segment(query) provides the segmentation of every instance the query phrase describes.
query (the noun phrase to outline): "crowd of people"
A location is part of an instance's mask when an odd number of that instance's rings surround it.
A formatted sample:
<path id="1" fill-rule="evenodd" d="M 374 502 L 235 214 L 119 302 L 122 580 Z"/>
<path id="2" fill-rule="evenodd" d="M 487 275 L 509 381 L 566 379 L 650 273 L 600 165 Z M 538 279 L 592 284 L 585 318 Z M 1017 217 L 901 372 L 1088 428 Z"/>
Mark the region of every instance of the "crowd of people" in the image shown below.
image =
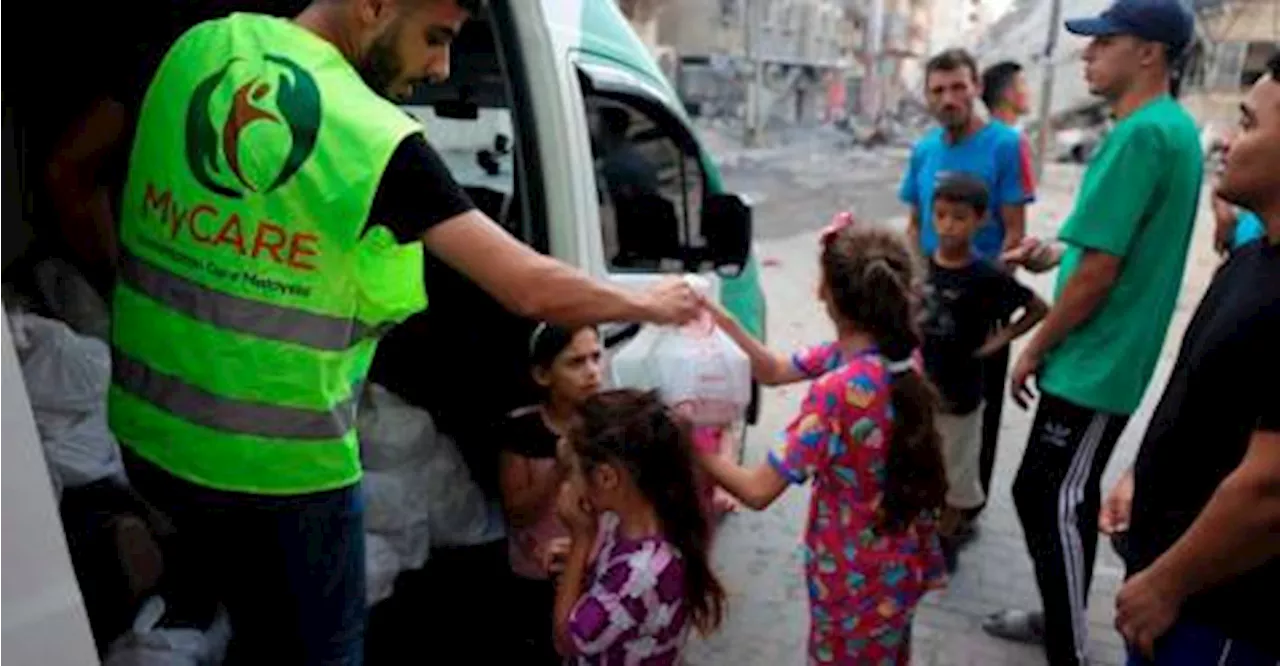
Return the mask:
<path id="1" fill-rule="evenodd" d="M 1043 607 L 1001 610 L 983 624 L 996 637 L 1043 644 L 1050 666 L 1086 664 L 1087 597 L 1100 532 L 1113 538 L 1130 574 L 1116 600 L 1116 622 L 1136 665 L 1274 665 L 1280 657 L 1271 605 L 1280 589 L 1280 404 L 1270 387 L 1280 315 L 1280 55 L 1250 91 L 1214 184 L 1215 244 L 1225 257 L 1194 316 L 1132 469 L 1103 501 L 1100 477 L 1149 384 L 1177 302 L 1198 208 L 1205 164 L 1194 120 L 1169 92 L 1175 63 L 1191 42 L 1194 20 L 1178 0 L 1119 0 L 1098 17 L 1068 21 L 1067 30 L 1091 39 L 1083 54 L 1090 91 L 1107 101 L 1115 123 L 1086 169 L 1072 211 L 1053 240 L 1029 237 L 1025 220 L 1037 196 L 1029 143 L 1016 124 L 1029 107 L 1021 67 L 1008 61 L 982 70 L 967 52 L 947 49 L 927 62 L 923 93 L 939 125 L 914 147 L 898 194 L 912 209 L 905 235 L 838 213 L 819 238 L 817 297 L 836 331 L 833 340 L 786 355 L 769 350 L 716 304 L 675 278 L 639 295 L 596 281 L 519 243 L 476 209 L 419 130 L 392 102 L 419 81 L 442 79 L 469 2 L 312 2 L 292 21 L 245 13 L 206 22 L 177 39 L 150 81 L 133 136 L 123 200 L 158 204 L 157 181 L 175 201 L 207 184 L 168 140 L 189 127 L 187 107 L 166 103 L 230 57 L 287 59 L 348 105 L 324 110 L 323 123 L 363 139 L 357 147 L 320 140 L 291 172 L 302 183 L 345 182 L 345 196 L 312 201 L 292 193 L 242 202 L 247 213 L 304 220 L 342 256 L 317 257 L 295 236 L 288 257 L 325 274 L 308 305 L 209 281 L 157 249 L 147 205 L 122 206 L 117 220 L 86 190 L 63 201 L 106 226 L 114 293 L 112 419 L 134 488 L 173 523 L 172 548 L 231 614 L 233 663 L 358 664 L 362 660 L 365 598 L 359 453 L 354 424 L 341 416 L 348 389 L 366 378 L 376 331 L 423 308 L 422 250 L 440 258 L 510 310 L 539 322 L 528 343 L 528 367 L 542 398 L 499 423 L 498 491 L 507 526 L 510 579 L 500 618 L 521 664 L 676 664 L 689 632 L 713 633 L 733 608 L 709 558 L 718 511 L 708 499 L 712 484 L 751 509 L 765 510 L 791 485 L 813 485 L 804 540 L 810 614 L 808 660 L 815 664 L 908 664 L 915 608 L 957 568 L 957 552 L 980 534 L 1006 398 L 1036 412 L 1012 491 Z M 776 448 L 758 465 L 742 465 L 701 444 L 690 425 L 655 393 L 603 388 L 601 322 L 680 324 L 707 313 L 748 356 L 755 379 L 766 386 L 808 382 L 807 394 Z M 1019 281 L 1019 271 L 1058 271 L 1051 305 Z M 210 240 L 197 238 L 183 250 L 199 254 Z M 354 178 L 346 162 L 375 165 Z M 1027 336 L 1016 359 L 1010 344 Z"/>
<path id="2" fill-rule="evenodd" d="M 767 349 L 713 302 L 704 304 L 720 327 L 748 354 L 755 379 L 768 386 L 808 381 L 808 392 L 777 447 L 755 466 L 696 451 L 690 436 L 649 397 L 623 391 L 588 398 L 551 464 L 551 435 L 543 435 L 547 472 L 565 479 L 556 501 L 551 481 L 542 486 L 544 513 L 556 510 L 569 534 L 544 542 L 547 585 L 524 626 L 552 625 L 550 646 L 582 663 L 676 663 L 682 633 L 715 629 L 727 603 L 706 558 L 713 517 L 695 499 L 696 478 L 626 458 L 624 441 L 678 466 L 684 457 L 750 509 L 767 509 L 791 484 L 813 484 L 804 542 L 810 606 L 808 661 L 815 664 L 908 664 L 914 612 L 925 593 L 944 586 L 958 550 L 974 536 L 987 498 L 1004 393 L 1023 409 L 1038 404 L 1012 492 L 1043 602 L 1040 610 L 1006 609 L 987 618 L 983 629 L 1000 638 L 1042 644 L 1049 664 L 1086 665 L 1086 601 L 1100 532 L 1112 539 L 1130 573 L 1116 600 L 1116 627 L 1130 647 L 1130 665 L 1275 664 L 1280 657 L 1267 600 L 1280 589 L 1279 407 L 1272 392 L 1232 379 L 1244 363 L 1274 364 L 1266 341 L 1280 339 L 1280 218 L 1280 55 L 1249 93 L 1214 186 L 1215 236 L 1225 258 L 1188 328 L 1175 366 L 1132 468 L 1102 502 L 1101 474 L 1150 381 L 1177 301 L 1199 203 L 1204 165 L 1194 121 L 1169 92 L 1171 72 L 1191 37 L 1192 18 L 1179 3 L 1162 0 L 1120 0 L 1102 16 L 1067 22 L 1068 30 L 1092 38 L 1084 53 L 1090 90 L 1110 103 L 1115 125 L 1087 168 L 1073 208 L 1053 242 L 1026 236 L 1026 209 L 1035 199 L 1027 140 L 1013 125 L 1027 105 L 1019 66 L 1003 62 L 980 72 L 973 58 L 959 49 L 942 52 L 926 65 L 926 96 L 940 126 L 915 146 L 899 193 L 912 212 L 906 237 L 838 215 L 820 237 L 818 296 L 836 332 L 834 340 L 786 356 Z M 613 416 L 618 448 L 583 465 L 581 424 L 602 412 L 596 401 L 632 407 Z M 591 367 L 591 330 L 555 332 L 567 367 Z M 1058 278 L 1051 306 L 1019 281 L 1017 272 L 1056 270 Z M 663 519 L 663 501 L 683 502 L 685 520 Z M 540 427 L 554 430 L 561 410 L 543 407 Z M 1030 336 L 1008 374 L 1010 342 Z M 619 528 L 650 546 L 617 547 Z M 673 575 L 668 553 L 682 562 L 683 588 Z M 663 484 L 645 486 L 646 473 L 664 476 Z M 990 113 L 985 118 L 974 105 L 979 94 Z M 578 514 L 586 506 L 599 513 L 593 521 Z M 662 424 L 640 430 L 631 418 Z M 535 374 L 547 372 L 535 350 Z"/>

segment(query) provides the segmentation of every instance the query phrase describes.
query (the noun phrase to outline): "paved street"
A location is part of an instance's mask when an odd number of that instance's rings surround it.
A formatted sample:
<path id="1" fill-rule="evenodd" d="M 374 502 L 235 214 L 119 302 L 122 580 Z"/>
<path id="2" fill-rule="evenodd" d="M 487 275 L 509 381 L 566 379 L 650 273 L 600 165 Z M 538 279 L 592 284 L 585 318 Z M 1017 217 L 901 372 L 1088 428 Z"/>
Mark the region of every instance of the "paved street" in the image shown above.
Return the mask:
<path id="1" fill-rule="evenodd" d="M 851 205 L 860 218 L 901 226 L 903 209 L 892 200 L 902 157 L 857 158 L 825 156 L 793 150 L 764 167 L 744 160 L 725 164 L 729 187 L 760 197 L 757 224 L 764 283 L 769 302 L 769 343 L 779 350 L 826 339 L 831 330 L 812 293 L 816 282 L 816 232 L 839 206 Z M 960 556 L 960 567 L 947 589 L 928 597 L 915 622 L 913 663 L 922 666 L 987 666 L 1043 664 L 1039 648 L 1006 643 L 986 636 L 979 626 L 985 614 L 1006 606 L 1032 607 L 1038 602 L 1030 565 L 1010 497 L 1011 481 L 1024 445 L 1031 415 L 1010 403 L 1006 407 L 992 498 L 979 526 L 979 536 Z M 715 551 L 716 565 L 731 593 L 729 617 L 720 631 L 707 639 L 694 639 L 688 654 L 693 666 L 783 666 L 805 663 L 807 608 L 798 547 L 807 511 L 807 490 L 793 488 L 765 513 L 745 512 L 729 517 L 720 530 Z M 1131 459 L 1170 367 L 1186 321 L 1206 286 L 1216 261 L 1210 250 L 1211 221 L 1203 205 L 1182 294 L 1154 385 L 1122 439 L 1104 480 L 1104 493 Z M 1121 565 L 1105 540 L 1100 545 L 1090 601 L 1091 634 L 1088 648 L 1094 663 L 1104 666 L 1124 663 L 1122 643 L 1112 627 L 1114 594 L 1122 575 Z M 1079 171 L 1075 167 L 1051 166 L 1029 223 L 1030 233 L 1050 237 L 1069 209 Z M 804 394 L 803 384 L 767 392 L 760 424 L 749 432 L 746 460 L 760 461 Z M 1045 298 L 1051 295 L 1052 276 L 1023 276 Z"/>

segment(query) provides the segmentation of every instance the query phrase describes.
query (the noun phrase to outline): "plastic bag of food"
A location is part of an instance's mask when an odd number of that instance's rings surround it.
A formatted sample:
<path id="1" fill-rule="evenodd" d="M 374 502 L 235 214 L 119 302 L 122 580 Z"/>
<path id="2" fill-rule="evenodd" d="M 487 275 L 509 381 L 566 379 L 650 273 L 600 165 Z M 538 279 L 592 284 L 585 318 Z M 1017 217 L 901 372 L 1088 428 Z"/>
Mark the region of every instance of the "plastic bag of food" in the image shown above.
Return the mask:
<path id="1" fill-rule="evenodd" d="M 677 408 L 696 425 L 727 425 L 741 419 L 751 397 L 751 367 L 747 355 L 705 314 L 684 327 L 645 326 L 636 337 L 616 354 L 610 362 L 614 386 L 658 391 L 665 403 Z"/>

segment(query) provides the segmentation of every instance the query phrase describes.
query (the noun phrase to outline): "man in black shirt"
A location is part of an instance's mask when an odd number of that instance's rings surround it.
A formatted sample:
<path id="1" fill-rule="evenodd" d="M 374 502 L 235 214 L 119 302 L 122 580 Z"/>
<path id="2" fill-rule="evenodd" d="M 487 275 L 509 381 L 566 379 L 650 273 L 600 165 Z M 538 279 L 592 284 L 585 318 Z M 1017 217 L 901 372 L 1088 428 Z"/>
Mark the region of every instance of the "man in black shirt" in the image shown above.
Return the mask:
<path id="1" fill-rule="evenodd" d="M 1266 224 L 1268 235 L 1238 250 L 1218 271 L 1185 332 L 1177 362 L 1142 443 L 1133 469 L 1114 489 L 1102 508 L 1100 528 L 1116 537 L 1130 576 L 1118 594 L 1116 625 L 1131 647 L 1131 665 L 1245 665 L 1280 664 L 1280 616 L 1275 607 L 1280 594 L 1280 402 L 1273 382 L 1280 373 L 1280 199 L 1280 53 L 1268 63 L 1269 71 L 1253 88 L 1242 105 L 1241 131 L 1229 146 L 1217 194 L 1232 203 L 1256 211 Z"/>

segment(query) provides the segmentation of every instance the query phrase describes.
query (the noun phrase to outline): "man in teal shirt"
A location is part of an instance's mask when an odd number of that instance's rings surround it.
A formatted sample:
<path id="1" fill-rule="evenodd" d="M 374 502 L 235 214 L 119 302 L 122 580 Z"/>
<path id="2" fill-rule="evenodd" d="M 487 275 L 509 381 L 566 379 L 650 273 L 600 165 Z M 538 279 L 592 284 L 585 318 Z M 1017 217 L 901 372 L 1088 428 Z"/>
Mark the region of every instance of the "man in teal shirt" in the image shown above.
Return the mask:
<path id="1" fill-rule="evenodd" d="M 1101 474 L 1130 415 L 1135 411 L 1152 375 L 1179 292 L 1196 213 L 1204 162 L 1194 119 L 1169 95 L 1171 64 L 1191 40 L 1194 19 L 1178 0 L 1118 0 L 1099 17 L 1066 22 L 1069 31 L 1094 38 L 1083 53 L 1091 92 L 1107 99 L 1116 121 L 1085 172 L 1073 210 L 1058 234 L 1062 245 L 1054 306 L 1013 367 L 1010 387 L 1016 402 L 1025 407 L 1032 394 L 1027 384 L 1035 374 L 1042 395 L 1012 492 L 1035 568 L 1044 615 L 1011 610 L 997 613 L 984 626 L 989 632 L 1009 638 L 1044 641 L 1050 666 L 1084 664 L 1087 620 L 1085 607 L 1096 548 Z"/>

